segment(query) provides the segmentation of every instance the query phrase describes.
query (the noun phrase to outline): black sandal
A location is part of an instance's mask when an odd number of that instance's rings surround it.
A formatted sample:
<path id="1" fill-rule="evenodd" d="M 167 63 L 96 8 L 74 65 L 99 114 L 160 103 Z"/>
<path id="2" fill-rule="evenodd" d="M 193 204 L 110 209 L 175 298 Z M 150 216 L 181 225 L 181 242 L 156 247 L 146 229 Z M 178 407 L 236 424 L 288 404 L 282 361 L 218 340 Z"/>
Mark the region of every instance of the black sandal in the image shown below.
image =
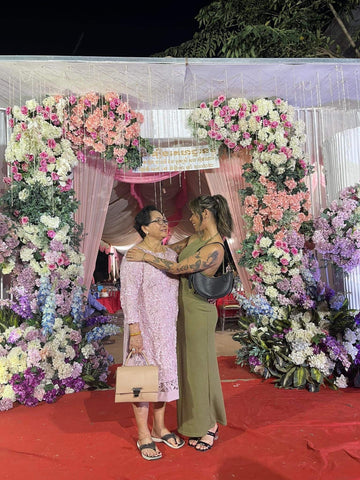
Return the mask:
<path id="1" fill-rule="evenodd" d="M 201 437 L 190 437 L 188 440 L 188 445 L 191 447 L 195 448 L 197 444 Z M 193 444 L 191 444 L 189 443 L 192 441 L 197 442 Z"/>
<path id="2" fill-rule="evenodd" d="M 210 444 L 204 441 L 199 439 L 195 446 L 195 449 L 198 451 L 202 452 L 210 450 L 213 446 L 214 442 L 218 439 L 218 432 L 219 428 L 218 426 L 215 432 L 208 431 L 206 434 L 207 435 L 214 437 L 214 440 L 212 444 Z M 196 448 L 198 444 L 202 446 L 206 448 Z"/>
<path id="3" fill-rule="evenodd" d="M 139 449 L 141 456 L 146 460 L 150 460 L 148 461 L 155 460 L 162 458 L 162 455 L 160 451 L 157 454 L 156 452 L 156 446 L 154 442 L 153 441 L 149 443 L 141 445 L 139 441 L 137 441 L 137 448 Z M 157 455 L 150 456 L 152 455 L 146 455 L 144 451 L 142 451 L 146 449 L 150 449 L 153 450 L 156 454 Z"/>

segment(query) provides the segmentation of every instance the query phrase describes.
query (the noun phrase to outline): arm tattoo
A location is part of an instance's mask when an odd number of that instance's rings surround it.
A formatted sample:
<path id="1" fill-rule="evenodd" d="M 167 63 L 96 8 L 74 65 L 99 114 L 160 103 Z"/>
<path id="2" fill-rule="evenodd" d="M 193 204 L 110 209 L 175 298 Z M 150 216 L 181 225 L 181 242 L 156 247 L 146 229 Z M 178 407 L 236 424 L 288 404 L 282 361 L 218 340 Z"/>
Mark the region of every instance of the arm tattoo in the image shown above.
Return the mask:
<path id="1" fill-rule="evenodd" d="M 192 257 L 193 261 L 189 263 L 185 260 L 179 263 L 160 258 L 152 254 L 147 254 L 146 262 L 163 271 L 174 274 L 183 274 L 196 272 L 205 270 L 216 265 L 219 257 L 219 253 L 215 250 L 209 254 L 205 260 L 201 258 L 199 251 Z M 150 261 L 149 255 L 153 256 Z"/>

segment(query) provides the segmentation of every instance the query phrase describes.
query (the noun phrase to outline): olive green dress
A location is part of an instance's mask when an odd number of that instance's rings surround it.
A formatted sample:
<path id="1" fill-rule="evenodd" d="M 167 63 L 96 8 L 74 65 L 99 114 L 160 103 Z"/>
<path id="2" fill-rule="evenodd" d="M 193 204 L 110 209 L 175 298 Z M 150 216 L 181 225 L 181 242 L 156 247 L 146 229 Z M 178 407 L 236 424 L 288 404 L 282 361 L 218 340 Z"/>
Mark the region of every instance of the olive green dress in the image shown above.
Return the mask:
<path id="1" fill-rule="evenodd" d="M 226 426 L 226 415 L 218 367 L 215 344 L 215 330 L 218 316 L 216 306 L 192 291 L 189 287 L 187 278 L 182 277 L 180 282 L 179 303 L 179 313 L 177 325 L 177 343 L 179 387 L 179 399 L 177 403 L 178 432 L 189 437 L 201 437 L 218 422 Z M 202 246 L 206 243 L 199 239 L 189 244 L 179 255 L 179 262 L 192 255 Z"/>

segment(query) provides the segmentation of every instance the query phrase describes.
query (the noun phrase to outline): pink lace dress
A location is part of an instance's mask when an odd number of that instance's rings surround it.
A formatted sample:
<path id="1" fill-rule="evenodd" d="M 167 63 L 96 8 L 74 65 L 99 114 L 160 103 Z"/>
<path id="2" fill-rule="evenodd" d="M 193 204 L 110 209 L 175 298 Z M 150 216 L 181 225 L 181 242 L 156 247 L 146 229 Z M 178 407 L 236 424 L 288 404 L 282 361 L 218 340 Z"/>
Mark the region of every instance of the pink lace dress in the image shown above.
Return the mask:
<path id="1" fill-rule="evenodd" d="M 178 280 L 144 262 L 128 262 L 125 256 L 121 263 L 120 274 L 121 289 L 120 293 L 121 305 L 124 315 L 124 338 L 123 359 L 124 363 L 129 352 L 129 324 L 138 322 L 142 333 L 145 354 L 150 364 L 159 365 L 159 390 L 158 401 L 170 402 L 179 398 L 177 370 L 176 339 L 176 326 L 178 310 Z M 157 256 L 176 262 L 177 254 L 167 247 L 165 253 L 156 253 Z M 144 364 L 143 355 L 134 355 L 128 360 L 127 365 Z"/>

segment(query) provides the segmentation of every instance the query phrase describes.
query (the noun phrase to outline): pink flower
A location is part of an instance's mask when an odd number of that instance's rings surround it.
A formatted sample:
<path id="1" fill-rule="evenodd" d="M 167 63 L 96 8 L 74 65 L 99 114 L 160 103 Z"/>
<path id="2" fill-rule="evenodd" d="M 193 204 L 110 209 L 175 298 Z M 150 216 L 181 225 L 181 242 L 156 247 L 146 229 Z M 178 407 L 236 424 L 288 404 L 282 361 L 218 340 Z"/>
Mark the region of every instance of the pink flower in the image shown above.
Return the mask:
<path id="1" fill-rule="evenodd" d="M 59 175 L 55 172 L 51 172 L 51 177 L 53 181 L 55 181 L 59 180 Z"/>
<path id="2" fill-rule="evenodd" d="M 296 247 L 292 247 L 291 249 L 291 253 L 294 255 L 298 254 L 298 249 Z"/>
<path id="3" fill-rule="evenodd" d="M 249 139 L 250 137 L 250 133 L 248 132 L 244 132 L 243 135 L 244 140 L 245 139 Z"/>
<path id="4" fill-rule="evenodd" d="M 274 101 L 275 105 L 279 106 L 280 104 L 281 106 L 282 100 L 280 98 L 276 98 Z"/>
<path id="5" fill-rule="evenodd" d="M 270 143 L 268 146 L 268 149 L 266 150 L 270 151 L 274 150 L 276 148 L 274 143 Z"/>
<path id="6" fill-rule="evenodd" d="M 280 263 L 285 266 L 289 264 L 289 261 L 285 258 L 284 257 L 280 259 Z"/>
<path id="7" fill-rule="evenodd" d="M 203 101 L 200 105 L 200 108 L 204 109 L 207 108 L 207 104 L 204 102 Z"/>
<path id="8" fill-rule="evenodd" d="M 264 146 L 264 145 L 260 143 L 257 147 L 257 149 L 259 152 L 263 151 L 265 147 Z"/>
<path id="9" fill-rule="evenodd" d="M 48 142 L 47 143 L 49 148 L 54 149 L 56 146 L 56 141 L 53 139 L 48 139 Z"/>
<path id="10" fill-rule="evenodd" d="M 253 250 L 252 252 L 252 256 L 253 258 L 257 258 L 261 253 L 261 251 L 257 250 Z"/>
<path id="11" fill-rule="evenodd" d="M 258 106 L 255 104 L 254 103 L 251 107 L 250 111 L 252 112 L 250 113 L 254 113 L 258 111 Z"/>
<path id="12" fill-rule="evenodd" d="M 239 129 L 239 125 L 235 124 L 231 125 L 230 129 L 234 132 L 238 131 Z"/>
<path id="13" fill-rule="evenodd" d="M 222 95 L 218 96 L 218 101 L 221 103 L 225 101 L 226 100 L 226 96 Z"/>
<path id="14" fill-rule="evenodd" d="M 24 225 L 28 224 L 29 220 L 30 219 L 26 216 L 22 217 L 21 216 L 20 221 L 21 225 Z"/>
<path id="15" fill-rule="evenodd" d="M 216 107 L 218 107 L 220 103 L 218 100 L 214 100 L 213 102 L 213 106 Z"/>
<path id="16" fill-rule="evenodd" d="M 28 108 L 26 106 L 22 106 L 20 110 L 23 115 L 27 115 L 28 113 Z"/>
<path id="17" fill-rule="evenodd" d="M 47 231 L 47 236 L 52 239 L 53 238 L 55 237 L 56 233 L 56 232 L 52 230 L 48 230 L 50 231 Z"/>

